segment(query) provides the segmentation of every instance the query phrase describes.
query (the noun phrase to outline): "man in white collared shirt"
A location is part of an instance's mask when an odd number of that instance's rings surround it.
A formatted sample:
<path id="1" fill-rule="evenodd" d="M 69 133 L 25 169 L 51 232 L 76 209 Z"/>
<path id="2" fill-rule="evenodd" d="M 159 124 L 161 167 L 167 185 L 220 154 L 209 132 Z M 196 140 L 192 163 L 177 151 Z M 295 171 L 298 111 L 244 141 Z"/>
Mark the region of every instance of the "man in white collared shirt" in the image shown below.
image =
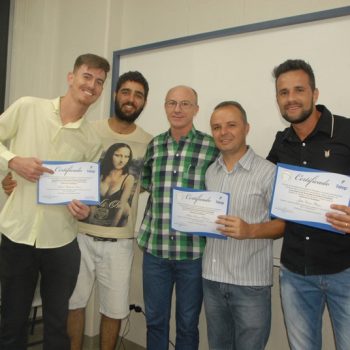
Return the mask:
<path id="1" fill-rule="evenodd" d="M 97 161 L 102 150 L 99 137 L 84 118 L 86 111 L 101 95 L 106 77 L 109 70 L 109 64 L 104 58 L 91 54 L 78 56 L 73 69 L 67 76 L 68 90 L 65 96 L 52 100 L 24 97 L 12 104 L 0 117 L 0 168 L 5 171 L 10 170 L 17 186 L 9 197 L 0 215 L 0 230 L 3 234 L 0 250 L 1 306 L 0 347 L 3 350 L 23 350 L 27 348 L 27 322 L 31 304 L 39 273 L 41 277 L 41 294 L 43 305 L 44 333 L 44 348 L 52 350 L 65 350 L 70 348 L 66 327 L 69 298 L 74 288 L 79 270 L 80 254 L 76 239 L 78 225 L 76 220 L 86 218 L 90 208 L 78 201 L 72 201 L 68 206 L 38 205 L 36 199 L 36 182 L 43 173 L 52 171 L 42 166 L 42 160 L 67 161 Z M 4 146 L 3 142 L 8 142 L 9 148 Z"/>

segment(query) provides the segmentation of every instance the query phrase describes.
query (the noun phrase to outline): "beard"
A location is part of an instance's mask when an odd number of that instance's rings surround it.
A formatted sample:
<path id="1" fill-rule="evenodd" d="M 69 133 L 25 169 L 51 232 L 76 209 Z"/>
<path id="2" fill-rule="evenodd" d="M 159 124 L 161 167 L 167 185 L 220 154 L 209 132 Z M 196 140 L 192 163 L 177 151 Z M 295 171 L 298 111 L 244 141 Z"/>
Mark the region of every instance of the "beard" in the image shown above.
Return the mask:
<path id="1" fill-rule="evenodd" d="M 313 112 L 313 108 L 314 109 L 312 102 L 311 105 L 309 109 L 305 110 L 303 110 L 301 114 L 297 117 L 291 118 L 293 117 L 288 116 L 288 114 L 286 113 L 282 114 L 282 117 L 288 122 L 293 124 L 297 124 L 301 123 L 305 121 L 310 117 Z"/>
<path id="2" fill-rule="evenodd" d="M 119 103 L 116 99 L 114 108 L 115 116 L 119 119 L 130 124 L 132 124 L 139 116 L 143 110 L 144 106 L 140 107 L 141 108 L 134 110 L 136 111 L 130 114 L 127 114 L 122 111 L 122 105 L 121 107 Z M 134 108 L 135 106 L 129 103 L 125 103 L 128 105 L 128 104 L 133 106 Z"/>

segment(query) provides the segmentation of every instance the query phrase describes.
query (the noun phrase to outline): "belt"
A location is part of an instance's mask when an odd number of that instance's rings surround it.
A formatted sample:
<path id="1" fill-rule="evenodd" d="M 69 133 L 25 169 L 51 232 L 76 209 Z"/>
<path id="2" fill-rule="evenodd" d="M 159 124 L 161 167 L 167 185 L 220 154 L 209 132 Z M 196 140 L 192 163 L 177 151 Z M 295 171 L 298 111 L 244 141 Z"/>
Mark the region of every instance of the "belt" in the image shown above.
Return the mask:
<path id="1" fill-rule="evenodd" d="M 93 238 L 94 241 L 109 242 L 116 242 L 119 240 L 116 238 L 110 238 L 100 237 L 92 235 L 86 233 L 86 235 L 92 238 Z"/>

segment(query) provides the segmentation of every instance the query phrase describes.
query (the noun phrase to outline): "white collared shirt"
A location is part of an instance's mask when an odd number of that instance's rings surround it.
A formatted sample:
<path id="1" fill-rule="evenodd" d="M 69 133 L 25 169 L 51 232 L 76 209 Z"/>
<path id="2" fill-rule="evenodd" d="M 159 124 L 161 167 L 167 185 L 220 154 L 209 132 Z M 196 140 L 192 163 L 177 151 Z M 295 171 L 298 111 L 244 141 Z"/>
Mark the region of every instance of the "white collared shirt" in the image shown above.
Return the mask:
<path id="1" fill-rule="evenodd" d="M 100 139 L 88 122 L 82 117 L 78 121 L 62 125 L 59 111 L 60 99 L 49 100 L 31 97 L 23 97 L 13 103 L 0 117 L 0 170 L 8 171 L 8 161 L 16 156 L 27 157 L 35 157 L 41 160 L 64 161 L 97 161 L 102 150 Z M 65 205 L 37 205 L 37 184 L 28 181 L 13 172 L 13 177 L 17 182 L 17 186 L 6 202 L 0 214 L 0 231 L 13 241 L 19 243 L 34 245 L 39 248 L 53 248 L 65 245 L 72 241 L 77 233 L 77 222 L 69 212 Z M 2 143 L 8 143 L 8 148 Z"/>

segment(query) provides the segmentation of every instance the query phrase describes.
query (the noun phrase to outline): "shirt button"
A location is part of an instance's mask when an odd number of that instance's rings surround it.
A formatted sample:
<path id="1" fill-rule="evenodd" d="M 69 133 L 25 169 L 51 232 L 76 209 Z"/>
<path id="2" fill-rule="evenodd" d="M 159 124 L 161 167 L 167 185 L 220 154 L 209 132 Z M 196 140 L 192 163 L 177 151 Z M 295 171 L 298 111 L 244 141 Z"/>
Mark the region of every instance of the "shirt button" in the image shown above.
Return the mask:
<path id="1" fill-rule="evenodd" d="M 174 240 L 174 236 L 170 236 L 170 239 L 173 240 Z"/>
<path id="2" fill-rule="evenodd" d="M 308 240 L 311 238 L 308 236 L 307 235 L 305 239 Z"/>
<path id="3" fill-rule="evenodd" d="M 307 161 L 305 161 L 301 162 L 305 165 L 307 164 Z"/>
<path id="4" fill-rule="evenodd" d="M 180 154 L 176 153 L 176 157 L 179 157 L 179 155 Z"/>
<path id="5" fill-rule="evenodd" d="M 175 170 L 172 172 L 175 174 L 178 172 Z"/>
<path id="6" fill-rule="evenodd" d="M 305 142 L 303 142 L 302 145 L 304 148 L 306 146 Z"/>

